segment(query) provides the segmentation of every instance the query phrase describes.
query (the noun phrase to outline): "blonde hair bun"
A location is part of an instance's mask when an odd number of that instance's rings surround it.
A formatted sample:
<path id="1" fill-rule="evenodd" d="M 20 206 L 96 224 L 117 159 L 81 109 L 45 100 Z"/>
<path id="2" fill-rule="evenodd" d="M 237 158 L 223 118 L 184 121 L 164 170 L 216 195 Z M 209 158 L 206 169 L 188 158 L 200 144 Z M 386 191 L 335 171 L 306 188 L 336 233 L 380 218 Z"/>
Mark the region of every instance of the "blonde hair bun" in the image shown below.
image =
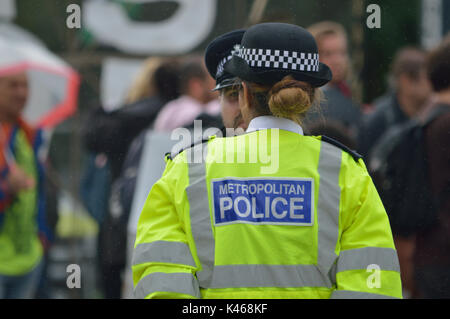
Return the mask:
<path id="1" fill-rule="evenodd" d="M 307 111 L 310 107 L 312 103 L 311 89 L 307 84 L 295 80 L 290 77 L 285 77 L 284 79 L 274 85 L 270 91 L 268 104 L 271 112 L 274 116 L 288 118 L 296 118 Z"/>

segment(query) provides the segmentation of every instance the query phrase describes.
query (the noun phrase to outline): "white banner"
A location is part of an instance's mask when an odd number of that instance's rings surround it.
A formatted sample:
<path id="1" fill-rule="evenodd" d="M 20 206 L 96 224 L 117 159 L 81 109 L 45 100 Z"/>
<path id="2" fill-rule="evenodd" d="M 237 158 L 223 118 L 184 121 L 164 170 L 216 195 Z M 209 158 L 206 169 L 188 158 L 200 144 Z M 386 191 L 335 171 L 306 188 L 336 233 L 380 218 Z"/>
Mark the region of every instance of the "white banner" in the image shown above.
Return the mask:
<path id="1" fill-rule="evenodd" d="M 126 97 L 130 88 L 139 72 L 140 72 L 143 65 L 144 60 L 134 59 L 108 58 L 103 61 L 102 68 L 100 88 L 101 90 L 101 100 L 103 108 L 109 112 L 123 106 Z"/>
<path id="2" fill-rule="evenodd" d="M 422 0 L 422 37 L 421 41 L 424 48 L 430 49 L 438 45 L 442 38 L 443 28 L 443 5 L 442 0 Z"/>
<path id="3" fill-rule="evenodd" d="M 163 21 L 155 22 L 134 22 L 130 20 L 122 6 L 117 2 L 106 0 L 92 0 L 83 2 L 83 24 L 94 36 L 101 43 L 113 46 L 124 52 L 135 54 L 181 54 L 189 52 L 203 41 L 213 28 L 216 15 L 216 0 L 175 0 L 179 6 L 173 15 Z M 123 0 L 123 2 L 139 3 L 161 2 L 161 0 Z"/>

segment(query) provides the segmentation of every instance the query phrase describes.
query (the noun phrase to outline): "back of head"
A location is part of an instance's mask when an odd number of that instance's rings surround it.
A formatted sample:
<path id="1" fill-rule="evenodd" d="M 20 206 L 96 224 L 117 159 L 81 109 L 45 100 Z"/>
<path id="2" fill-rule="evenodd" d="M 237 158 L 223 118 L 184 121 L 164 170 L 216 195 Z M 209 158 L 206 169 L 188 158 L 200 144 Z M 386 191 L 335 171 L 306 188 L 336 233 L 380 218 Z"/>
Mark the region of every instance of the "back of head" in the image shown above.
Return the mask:
<path id="1" fill-rule="evenodd" d="M 269 92 L 268 101 L 268 105 L 272 114 L 278 117 L 288 118 L 298 122 L 304 115 L 311 106 L 314 100 L 314 89 L 306 83 L 296 80 L 289 76 L 287 76 L 273 86 Z"/>
<path id="2" fill-rule="evenodd" d="M 154 95 L 154 90 L 153 77 L 156 69 L 163 63 L 164 59 L 159 57 L 151 57 L 144 61 L 143 66 L 134 81 L 127 95 L 126 99 L 126 103 L 130 104 L 147 97 Z"/>
<path id="3" fill-rule="evenodd" d="M 153 80 L 154 86 L 158 96 L 165 101 L 169 101 L 177 98 L 180 94 L 180 85 L 179 76 L 180 68 L 176 59 L 169 59 L 160 65 L 155 71 Z"/>
<path id="4" fill-rule="evenodd" d="M 445 37 L 445 38 L 439 46 L 430 52 L 429 56 L 427 58 L 427 74 L 430 81 L 433 89 L 435 92 L 439 92 L 443 91 L 450 90 L 450 34 Z"/>
<path id="5" fill-rule="evenodd" d="M 321 91 L 305 82 L 296 80 L 291 76 L 286 76 L 280 81 L 271 86 L 269 85 L 260 85 L 255 83 L 245 82 L 252 97 L 252 102 L 256 111 L 256 116 L 271 115 L 282 118 L 286 118 L 301 124 L 306 113 L 311 107 L 320 105 L 321 95 Z"/>
<path id="6" fill-rule="evenodd" d="M 309 108 L 320 100 L 320 92 L 318 88 L 329 82 L 332 77 L 331 69 L 319 60 L 317 44 L 310 32 L 299 26 L 281 23 L 262 23 L 251 27 L 245 32 L 239 48 L 225 67 L 226 70 L 244 82 L 244 95 L 247 91 L 247 101 L 252 110 L 246 116 L 248 121 L 250 116 L 272 115 L 293 120 L 300 124 Z"/>
<path id="7" fill-rule="evenodd" d="M 180 78 L 179 76 L 181 93 L 187 95 L 189 87 L 189 83 L 192 79 L 196 79 L 205 80 L 208 76 L 206 68 L 203 63 L 202 57 L 192 57 L 194 58 L 189 58 L 183 62 L 180 71 Z"/>

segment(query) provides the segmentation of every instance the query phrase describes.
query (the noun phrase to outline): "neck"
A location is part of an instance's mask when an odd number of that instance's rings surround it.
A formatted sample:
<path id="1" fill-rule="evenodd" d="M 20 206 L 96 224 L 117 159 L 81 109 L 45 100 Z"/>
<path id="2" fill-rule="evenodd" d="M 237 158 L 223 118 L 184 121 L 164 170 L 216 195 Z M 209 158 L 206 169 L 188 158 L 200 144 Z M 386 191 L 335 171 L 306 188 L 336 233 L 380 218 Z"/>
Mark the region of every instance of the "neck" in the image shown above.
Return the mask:
<path id="1" fill-rule="evenodd" d="M 400 107 L 405 114 L 409 117 L 413 117 L 417 114 L 420 109 L 422 102 L 417 101 L 417 100 L 412 98 L 405 94 L 399 93 L 398 92 L 397 96 L 399 104 Z M 418 104 L 421 103 L 420 105 Z"/>
<path id="2" fill-rule="evenodd" d="M 203 95 L 201 93 L 197 92 L 188 92 L 186 95 L 195 100 L 199 103 L 201 104 L 205 104 L 206 102 Z"/>
<path id="3" fill-rule="evenodd" d="M 435 94 L 436 102 L 439 103 L 446 104 L 450 104 L 450 89 L 449 89 L 436 93 Z"/>

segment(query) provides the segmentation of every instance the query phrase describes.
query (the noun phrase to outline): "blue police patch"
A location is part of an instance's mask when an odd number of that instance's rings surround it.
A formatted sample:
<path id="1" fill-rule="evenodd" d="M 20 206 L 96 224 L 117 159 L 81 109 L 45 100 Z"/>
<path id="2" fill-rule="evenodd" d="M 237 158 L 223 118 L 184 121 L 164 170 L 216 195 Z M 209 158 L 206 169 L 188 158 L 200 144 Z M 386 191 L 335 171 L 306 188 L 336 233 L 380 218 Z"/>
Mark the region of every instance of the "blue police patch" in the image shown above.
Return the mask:
<path id="1" fill-rule="evenodd" d="M 235 223 L 267 224 L 280 225 L 296 225 L 309 226 L 313 225 L 314 219 L 314 181 L 310 178 L 272 178 L 232 178 L 216 179 L 212 180 L 213 207 L 214 209 L 214 224 L 218 226 Z"/>

